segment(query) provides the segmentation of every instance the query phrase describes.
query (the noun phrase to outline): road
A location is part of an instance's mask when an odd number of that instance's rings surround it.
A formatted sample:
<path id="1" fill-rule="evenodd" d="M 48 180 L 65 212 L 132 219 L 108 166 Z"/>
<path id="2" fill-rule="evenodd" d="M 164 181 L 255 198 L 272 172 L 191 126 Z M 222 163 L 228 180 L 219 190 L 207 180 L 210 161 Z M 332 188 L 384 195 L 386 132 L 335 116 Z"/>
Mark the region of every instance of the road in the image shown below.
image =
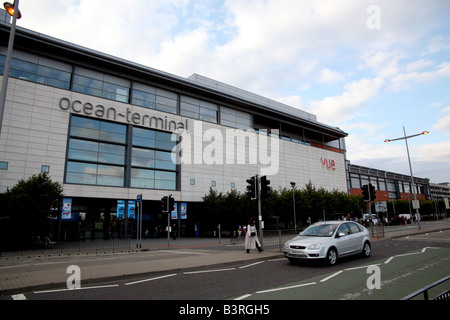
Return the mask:
<path id="1" fill-rule="evenodd" d="M 50 291 L 25 293 L 15 298 L 24 298 L 30 300 L 173 300 L 193 301 L 216 300 L 266 300 L 303 300 L 378 299 L 392 299 L 397 300 L 449 274 L 450 266 L 450 230 L 395 239 L 373 241 L 372 257 L 368 258 L 353 257 L 340 260 L 336 266 L 330 267 L 315 263 L 290 264 L 285 258 L 246 264 L 229 265 L 223 268 L 191 270 L 186 272 L 175 272 L 160 274 L 145 278 L 137 278 L 86 286 L 79 290 L 70 290 L 66 288 Z M 368 289 L 368 283 L 375 285 L 378 279 L 380 283 L 381 289 Z M 379 268 L 368 272 L 368 266 L 376 266 Z M 105 257 L 103 262 L 107 264 L 107 260 L 115 257 Z"/>

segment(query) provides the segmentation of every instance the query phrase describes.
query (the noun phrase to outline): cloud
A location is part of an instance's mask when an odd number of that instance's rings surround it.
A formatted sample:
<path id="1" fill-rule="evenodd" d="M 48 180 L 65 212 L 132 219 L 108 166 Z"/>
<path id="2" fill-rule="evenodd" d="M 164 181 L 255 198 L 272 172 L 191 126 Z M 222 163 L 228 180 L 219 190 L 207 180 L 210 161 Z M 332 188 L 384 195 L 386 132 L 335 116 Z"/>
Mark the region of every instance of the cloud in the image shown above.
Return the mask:
<path id="1" fill-rule="evenodd" d="M 327 83 L 331 84 L 337 82 L 343 81 L 346 78 L 342 74 L 336 71 L 331 70 L 327 68 L 322 68 L 318 77 L 318 82 L 321 83 Z"/>
<path id="2" fill-rule="evenodd" d="M 355 112 L 364 107 L 371 99 L 375 98 L 384 83 L 383 78 L 375 78 L 373 79 L 363 79 L 350 83 L 345 86 L 345 90 L 340 96 L 328 97 L 319 101 L 312 101 L 308 107 L 309 111 L 318 115 L 319 121 L 332 124 L 337 124 L 346 121 L 355 117 Z"/>
<path id="3" fill-rule="evenodd" d="M 425 54 L 432 54 L 444 51 L 450 50 L 450 39 L 447 38 L 447 39 L 441 36 L 437 36 L 435 37 L 434 37 L 430 40 Z"/>
<path id="4" fill-rule="evenodd" d="M 412 85 L 422 83 L 428 83 L 436 80 L 441 77 L 446 78 L 450 78 L 450 62 L 446 62 L 437 66 L 430 71 L 419 72 L 415 71 L 404 73 L 400 73 L 391 79 L 391 84 L 389 89 L 396 92 L 405 90 L 409 89 Z"/>
<path id="5" fill-rule="evenodd" d="M 436 124 L 434 124 L 432 128 L 435 130 L 442 131 L 450 132 L 450 105 L 449 107 L 443 108 L 440 113 L 443 115 L 438 119 L 438 120 Z"/>
<path id="6" fill-rule="evenodd" d="M 410 72 L 420 70 L 432 65 L 434 65 L 434 62 L 432 61 L 420 59 L 420 60 L 415 61 L 410 63 L 405 66 L 405 71 Z"/>

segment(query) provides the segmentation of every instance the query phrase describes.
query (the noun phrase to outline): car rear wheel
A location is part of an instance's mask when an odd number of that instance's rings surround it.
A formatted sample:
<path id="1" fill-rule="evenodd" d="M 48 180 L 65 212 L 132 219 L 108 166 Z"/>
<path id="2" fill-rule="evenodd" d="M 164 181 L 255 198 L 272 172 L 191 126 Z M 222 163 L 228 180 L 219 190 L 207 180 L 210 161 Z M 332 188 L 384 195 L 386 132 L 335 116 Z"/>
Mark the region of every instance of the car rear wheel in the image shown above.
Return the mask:
<path id="1" fill-rule="evenodd" d="M 326 261 L 328 265 L 332 265 L 332 266 L 336 264 L 337 263 L 337 259 L 338 257 L 337 252 L 335 248 L 330 248 L 328 251 L 326 258 Z"/>
<path id="2" fill-rule="evenodd" d="M 362 255 L 364 257 L 370 257 L 371 253 L 371 247 L 370 243 L 366 241 L 363 246 Z"/>

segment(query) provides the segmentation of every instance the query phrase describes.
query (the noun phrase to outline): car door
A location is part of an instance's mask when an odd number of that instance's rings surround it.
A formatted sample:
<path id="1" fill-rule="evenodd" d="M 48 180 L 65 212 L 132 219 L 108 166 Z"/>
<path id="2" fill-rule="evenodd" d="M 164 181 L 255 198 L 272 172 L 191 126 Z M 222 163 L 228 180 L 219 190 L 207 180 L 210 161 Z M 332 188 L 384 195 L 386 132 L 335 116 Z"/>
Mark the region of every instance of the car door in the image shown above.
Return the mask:
<path id="1" fill-rule="evenodd" d="M 351 232 L 349 236 L 350 239 L 349 248 L 351 252 L 360 252 L 362 249 L 363 234 L 362 230 L 360 230 L 356 224 L 352 222 L 350 222 L 347 224 Z"/>
<path id="2" fill-rule="evenodd" d="M 351 236 L 351 232 L 349 228 L 347 223 L 342 223 L 339 227 L 336 234 L 336 244 L 338 251 L 338 255 L 340 256 L 349 254 L 351 251 L 352 241 Z"/>

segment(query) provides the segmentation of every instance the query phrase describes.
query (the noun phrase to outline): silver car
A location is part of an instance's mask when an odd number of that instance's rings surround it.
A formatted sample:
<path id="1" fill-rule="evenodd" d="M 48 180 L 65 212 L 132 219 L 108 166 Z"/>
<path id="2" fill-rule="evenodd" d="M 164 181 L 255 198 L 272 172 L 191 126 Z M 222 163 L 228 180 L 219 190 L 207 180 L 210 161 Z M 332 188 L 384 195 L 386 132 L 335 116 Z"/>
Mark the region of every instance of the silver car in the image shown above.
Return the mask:
<path id="1" fill-rule="evenodd" d="M 312 225 L 299 234 L 299 235 L 291 240 L 286 242 L 284 246 L 284 255 L 292 262 L 304 259 L 324 259 L 330 265 L 336 265 L 338 258 L 350 255 L 360 254 L 365 257 L 369 257 L 371 253 L 371 244 L 369 232 L 366 228 L 355 222 L 349 221 L 329 221 L 327 222 L 320 222 Z"/>

